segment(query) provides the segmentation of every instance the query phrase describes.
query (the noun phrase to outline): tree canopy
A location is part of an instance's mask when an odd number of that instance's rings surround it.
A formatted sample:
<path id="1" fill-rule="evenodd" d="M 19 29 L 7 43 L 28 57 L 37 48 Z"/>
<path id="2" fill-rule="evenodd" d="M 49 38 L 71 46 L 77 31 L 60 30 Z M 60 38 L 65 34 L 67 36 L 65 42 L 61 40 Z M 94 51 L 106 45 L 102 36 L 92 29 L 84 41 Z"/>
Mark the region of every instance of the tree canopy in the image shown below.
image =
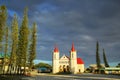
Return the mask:
<path id="1" fill-rule="evenodd" d="M 36 31 L 37 33 L 36 28 L 36 23 L 33 23 L 32 33 L 31 38 L 31 43 L 29 47 L 29 52 L 28 61 L 30 69 L 33 67 L 33 60 L 35 59 L 36 55 Z"/>
<path id="2" fill-rule="evenodd" d="M 99 53 L 99 42 L 97 40 L 96 47 L 96 62 L 98 69 L 102 66 L 101 65 Z"/>
<path id="3" fill-rule="evenodd" d="M 51 69 L 52 67 L 52 66 L 46 63 L 39 63 L 37 64 L 33 67 L 38 68 L 42 68 L 43 67 Z"/>
<path id="4" fill-rule="evenodd" d="M 105 66 L 105 67 L 109 67 L 109 65 L 107 61 L 107 59 L 105 54 L 105 50 L 103 48 L 103 58 Z"/>
<path id="5" fill-rule="evenodd" d="M 119 64 L 115 67 L 120 67 L 120 63 L 117 63 Z"/>

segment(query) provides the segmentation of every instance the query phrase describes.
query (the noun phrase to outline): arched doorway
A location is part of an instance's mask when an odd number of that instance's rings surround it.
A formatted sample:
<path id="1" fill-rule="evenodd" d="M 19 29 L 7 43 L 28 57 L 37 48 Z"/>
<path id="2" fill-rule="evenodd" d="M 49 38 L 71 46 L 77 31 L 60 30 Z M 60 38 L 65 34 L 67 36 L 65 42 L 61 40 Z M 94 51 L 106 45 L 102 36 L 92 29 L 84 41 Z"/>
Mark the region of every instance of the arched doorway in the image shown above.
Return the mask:
<path id="1" fill-rule="evenodd" d="M 59 72 L 62 72 L 62 66 L 60 64 L 59 68 Z"/>
<path id="2" fill-rule="evenodd" d="M 68 71 L 66 72 L 70 72 L 70 67 L 68 65 L 66 70 Z"/>
<path id="3" fill-rule="evenodd" d="M 63 65 L 63 72 L 66 72 L 66 67 L 67 66 Z"/>

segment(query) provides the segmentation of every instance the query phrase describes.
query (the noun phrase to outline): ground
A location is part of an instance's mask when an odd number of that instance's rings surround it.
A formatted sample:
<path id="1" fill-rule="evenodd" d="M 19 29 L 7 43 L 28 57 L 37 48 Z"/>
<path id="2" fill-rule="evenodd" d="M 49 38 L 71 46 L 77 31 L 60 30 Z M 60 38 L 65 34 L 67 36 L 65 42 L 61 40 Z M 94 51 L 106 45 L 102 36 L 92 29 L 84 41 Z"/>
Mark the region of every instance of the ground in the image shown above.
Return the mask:
<path id="1" fill-rule="evenodd" d="M 93 74 L 83 73 L 85 74 L 72 75 L 74 74 L 68 75 L 53 75 L 43 74 L 39 74 L 36 76 L 35 76 L 34 80 L 120 80 L 120 74 L 119 76 L 117 75 L 111 75 L 97 74 Z"/>
<path id="2" fill-rule="evenodd" d="M 55 75 L 47 73 L 33 73 L 32 75 L 28 77 L 28 76 L 25 77 L 24 75 L 23 77 L 21 76 L 22 77 L 18 76 L 20 78 L 17 78 L 17 76 L 13 79 L 11 79 L 12 80 L 120 80 L 120 75 L 110 75 L 100 74 L 96 74 L 88 73 L 80 74 L 72 75 L 74 74 L 66 75 Z M 8 80 L 10 80 L 10 79 L 5 79 Z M 0 80 L 2 80 L 1 77 Z M 2 79 L 4 80 L 6 80 L 4 79 Z"/>

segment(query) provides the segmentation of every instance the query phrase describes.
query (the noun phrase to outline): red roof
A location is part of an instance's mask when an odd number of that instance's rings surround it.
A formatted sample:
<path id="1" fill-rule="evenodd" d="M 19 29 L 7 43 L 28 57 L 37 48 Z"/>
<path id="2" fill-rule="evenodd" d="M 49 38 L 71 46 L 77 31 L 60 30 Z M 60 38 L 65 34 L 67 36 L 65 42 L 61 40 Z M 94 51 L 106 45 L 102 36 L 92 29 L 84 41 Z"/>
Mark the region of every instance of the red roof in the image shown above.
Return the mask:
<path id="1" fill-rule="evenodd" d="M 84 64 L 83 60 L 81 58 L 77 58 L 77 64 Z"/>
<path id="2" fill-rule="evenodd" d="M 57 45 L 56 47 L 55 45 L 54 52 L 59 52 Z"/>
<path id="3" fill-rule="evenodd" d="M 74 47 L 74 43 L 72 43 L 72 46 L 71 51 L 76 51 Z"/>

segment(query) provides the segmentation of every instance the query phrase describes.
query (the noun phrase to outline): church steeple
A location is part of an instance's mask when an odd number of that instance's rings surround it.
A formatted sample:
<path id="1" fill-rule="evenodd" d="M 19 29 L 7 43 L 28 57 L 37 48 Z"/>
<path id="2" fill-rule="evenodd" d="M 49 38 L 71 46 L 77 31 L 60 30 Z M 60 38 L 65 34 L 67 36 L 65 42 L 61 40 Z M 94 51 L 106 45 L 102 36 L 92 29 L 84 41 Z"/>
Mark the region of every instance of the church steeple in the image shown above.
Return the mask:
<path id="1" fill-rule="evenodd" d="M 72 46 L 71 50 L 72 52 L 76 51 L 74 45 L 74 43 L 72 43 Z"/>
<path id="2" fill-rule="evenodd" d="M 57 46 L 55 44 L 54 52 L 59 52 L 59 50 Z"/>
<path id="3" fill-rule="evenodd" d="M 72 43 L 72 47 L 70 53 L 70 69 L 73 74 L 75 74 L 79 71 L 77 71 L 77 65 L 76 67 L 77 63 L 77 53 L 74 46 L 74 43 Z"/>
<path id="4" fill-rule="evenodd" d="M 53 73 L 58 73 L 59 71 L 59 51 L 57 46 L 55 45 L 53 53 L 53 61 L 52 65 L 53 67 Z"/>

